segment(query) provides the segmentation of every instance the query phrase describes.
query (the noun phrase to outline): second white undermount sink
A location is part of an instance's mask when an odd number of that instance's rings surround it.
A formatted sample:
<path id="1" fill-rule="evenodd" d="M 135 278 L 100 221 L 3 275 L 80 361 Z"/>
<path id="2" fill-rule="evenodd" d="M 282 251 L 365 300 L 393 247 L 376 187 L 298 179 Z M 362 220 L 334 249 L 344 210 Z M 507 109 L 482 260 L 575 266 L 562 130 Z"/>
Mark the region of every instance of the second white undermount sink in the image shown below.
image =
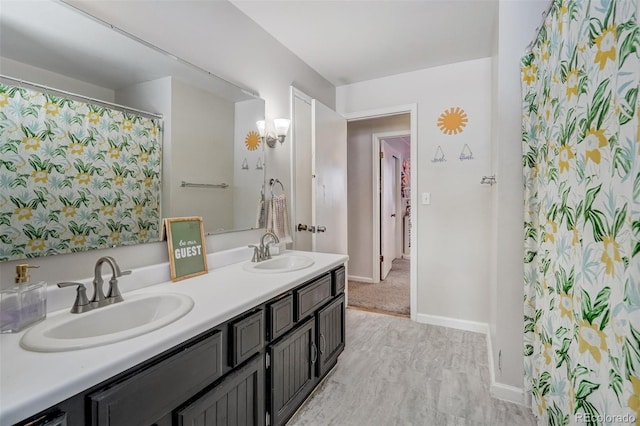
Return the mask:
<path id="1" fill-rule="evenodd" d="M 290 254 L 286 255 L 281 255 L 265 261 L 257 262 L 246 262 L 243 267 L 246 271 L 261 273 L 278 273 L 295 271 L 307 268 L 314 264 L 314 260 L 306 256 L 294 254 Z"/>
<path id="2" fill-rule="evenodd" d="M 138 336 L 168 325 L 185 315 L 193 308 L 194 303 L 192 299 L 185 295 L 174 293 L 162 293 L 158 294 L 137 295 L 126 297 L 125 301 L 79 314 L 72 314 L 67 311 L 54 314 L 42 322 L 37 324 L 27 331 L 20 341 L 20 345 L 25 349 L 40 352 L 55 352 L 81 349 L 108 344 Z"/>

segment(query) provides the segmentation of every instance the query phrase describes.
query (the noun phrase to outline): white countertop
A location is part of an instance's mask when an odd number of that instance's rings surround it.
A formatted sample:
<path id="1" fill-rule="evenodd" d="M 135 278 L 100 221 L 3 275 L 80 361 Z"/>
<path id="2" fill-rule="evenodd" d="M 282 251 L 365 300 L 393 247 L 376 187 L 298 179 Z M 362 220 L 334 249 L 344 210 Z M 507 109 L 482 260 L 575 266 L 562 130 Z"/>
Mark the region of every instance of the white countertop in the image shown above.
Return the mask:
<path id="1" fill-rule="evenodd" d="M 18 343 L 26 330 L 19 333 L 0 335 L 0 425 L 11 425 L 52 406 L 177 345 L 186 340 L 228 320 L 239 314 L 346 262 L 348 257 L 344 255 L 310 252 L 286 251 L 306 255 L 315 261 L 314 265 L 305 269 L 285 273 L 263 274 L 248 272 L 241 268 L 245 261 L 210 270 L 207 274 L 174 283 L 167 281 L 122 294 L 126 300 L 128 294 L 142 294 L 167 292 L 180 293 L 190 296 L 195 302 L 193 309 L 185 316 L 162 328 L 134 338 L 102 346 L 74 351 L 51 353 L 30 352 L 21 348 Z M 66 311 L 74 301 L 70 296 Z"/>

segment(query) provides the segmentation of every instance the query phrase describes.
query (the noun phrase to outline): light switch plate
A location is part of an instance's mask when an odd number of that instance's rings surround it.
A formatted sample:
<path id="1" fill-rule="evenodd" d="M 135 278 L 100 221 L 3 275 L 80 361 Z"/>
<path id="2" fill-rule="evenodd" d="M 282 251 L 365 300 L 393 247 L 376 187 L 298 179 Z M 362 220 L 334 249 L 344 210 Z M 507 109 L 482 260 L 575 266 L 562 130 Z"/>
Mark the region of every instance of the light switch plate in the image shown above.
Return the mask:
<path id="1" fill-rule="evenodd" d="M 425 205 L 429 205 L 430 203 L 430 193 L 428 192 L 423 192 L 422 195 L 422 204 Z"/>

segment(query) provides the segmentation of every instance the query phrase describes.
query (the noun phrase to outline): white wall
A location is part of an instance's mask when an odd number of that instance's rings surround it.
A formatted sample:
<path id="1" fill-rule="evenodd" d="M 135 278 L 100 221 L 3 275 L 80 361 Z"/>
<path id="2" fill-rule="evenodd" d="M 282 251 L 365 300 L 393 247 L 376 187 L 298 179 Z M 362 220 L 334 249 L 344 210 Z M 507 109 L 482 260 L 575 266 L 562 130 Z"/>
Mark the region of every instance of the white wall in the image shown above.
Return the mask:
<path id="1" fill-rule="evenodd" d="M 227 1 L 186 1 L 164 2 L 120 2 L 71 0 L 71 4 L 176 55 L 194 63 L 228 80 L 257 91 L 266 102 L 266 118 L 289 117 L 289 86 L 294 83 L 308 94 L 330 106 L 335 106 L 335 88 L 293 54 Z M 168 261 L 166 243 L 153 243 L 144 245 L 33 259 L 41 268 L 31 272 L 32 280 L 44 280 L 51 283 L 85 278 L 92 275 L 95 260 L 102 255 L 113 255 L 124 269 L 128 269 Z M 208 253 L 257 242 L 260 231 L 245 231 L 207 237 Z M 269 176 L 278 177 L 290 189 L 289 145 L 285 144 L 271 151 L 267 159 Z M 15 266 L 19 261 L 0 263 L 0 283 L 13 283 Z"/>
<path id="2" fill-rule="evenodd" d="M 0 57 L 0 74 L 30 82 L 36 83 L 76 94 L 109 102 L 115 102 L 113 90 L 78 80 L 36 67 L 19 62 L 8 58 Z"/>
<path id="3" fill-rule="evenodd" d="M 172 82 L 172 171 L 170 181 L 162 184 L 171 186 L 171 204 L 165 213 L 167 217 L 202 216 L 205 232 L 214 232 L 233 228 L 234 148 L 234 124 L 235 103 L 219 97 L 174 78 Z M 184 188 L 180 186 L 182 181 L 194 183 L 216 184 L 227 183 L 229 188 Z"/>
<path id="4" fill-rule="evenodd" d="M 245 139 L 249 131 L 257 132 L 255 122 L 264 118 L 264 103 L 260 100 L 254 99 L 235 103 L 234 163 L 233 212 L 234 229 L 238 229 L 257 226 L 257 210 L 261 187 L 264 183 L 264 169 L 258 169 L 258 164 L 264 163 L 264 150 L 269 149 L 262 142 L 255 151 L 249 151 L 245 144 Z M 242 169 L 242 162 L 247 159 L 248 170 Z"/>
<path id="5" fill-rule="evenodd" d="M 489 320 L 489 285 L 491 258 L 488 244 L 491 238 L 490 225 L 491 187 L 479 184 L 481 177 L 491 172 L 491 57 L 382 78 L 340 87 L 335 91 L 338 112 L 349 113 L 417 103 L 418 130 L 417 153 L 412 159 L 412 172 L 417 174 L 417 187 L 413 191 L 431 193 L 431 204 L 415 206 L 419 226 L 415 237 L 417 252 L 417 320 L 429 321 L 442 318 L 487 324 Z M 438 118 L 443 111 L 456 106 L 463 108 L 468 115 L 468 124 L 462 133 L 455 135 L 445 135 L 436 126 Z M 458 158 L 464 144 L 469 144 L 475 159 L 461 162 Z M 438 145 L 442 146 L 447 159 L 446 163 L 431 163 Z"/>
<path id="6" fill-rule="evenodd" d="M 347 131 L 348 185 L 348 236 L 349 258 L 349 276 L 368 282 L 373 279 L 372 249 L 373 243 L 372 229 L 373 223 L 373 157 L 373 149 L 372 134 L 377 133 L 406 130 L 410 129 L 410 114 L 403 114 L 393 116 L 348 122 Z"/>
<path id="7" fill-rule="evenodd" d="M 520 61 L 528 44 L 535 36 L 535 28 L 542 23 L 541 13 L 546 10 L 549 2 L 544 0 L 530 1 L 501 0 L 499 6 L 498 55 L 495 62 L 495 91 L 497 98 L 494 108 L 496 128 L 494 132 L 494 168 L 497 179 L 494 204 L 496 210 L 494 214 L 496 228 L 493 236 L 495 249 L 495 279 L 492 283 L 492 310 L 495 315 L 491 322 L 491 341 L 494 364 L 495 382 L 517 388 L 523 388 L 523 274 L 523 199 L 521 109 Z M 498 359 L 501 352 L 501 363 Z"/>

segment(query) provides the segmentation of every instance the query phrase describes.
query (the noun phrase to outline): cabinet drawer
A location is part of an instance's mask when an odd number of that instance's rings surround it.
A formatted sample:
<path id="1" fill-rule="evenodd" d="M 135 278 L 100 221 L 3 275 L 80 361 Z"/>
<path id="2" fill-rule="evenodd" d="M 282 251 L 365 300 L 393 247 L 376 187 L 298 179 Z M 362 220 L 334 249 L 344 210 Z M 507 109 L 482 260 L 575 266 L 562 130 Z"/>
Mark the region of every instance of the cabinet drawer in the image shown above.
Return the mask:
<path id="1" fill-rule="evenodd" d="M 316 309 L 320 307 L 330 299 L 332 290 L 331 285 L 331 275 L 328 274 L 299 289 L 294 290 L 295 309 L 295 320 L 298 321 L 313 313 Z"/>
<path id="2" fill-rule="evenodd" d="M 264 311 L 261 309 L 240 320 L 235 321 L 230 324 L 231 340 L 229 365 L 234 367 L 249 359 L 253 355 L 261 350 L 264 346 L 264 332 L 265 328 L 264 319 Z"/>
<path id="3" fill-rule="evenodd" d="M 150 424 L 159 419 L 192 395 L 221 376 L 223 353 L 221 332 L 215 332 L 174 355 L 111 386 L 88 396 L 90 404 L 91 425 L 98 426 L 106 425 L 119 426 Z"/>
<path id="4" fill-rule="evenodd" d="M 345 272 L 345 267 L 343 266 L 332 271 L 332 281 L 333 295 L 335 296 L 339 294 L 344 292 L 345 288 L 346 279 Z"/>
<path id="5" fill-rule="evenodd" d="M 293 315 L 294 309 L 293 296 L 290 294 L 267 306 L 267 323 L 268 340 L 273 341 L 285 333 L 293 327 L 294 323 Z"/>

